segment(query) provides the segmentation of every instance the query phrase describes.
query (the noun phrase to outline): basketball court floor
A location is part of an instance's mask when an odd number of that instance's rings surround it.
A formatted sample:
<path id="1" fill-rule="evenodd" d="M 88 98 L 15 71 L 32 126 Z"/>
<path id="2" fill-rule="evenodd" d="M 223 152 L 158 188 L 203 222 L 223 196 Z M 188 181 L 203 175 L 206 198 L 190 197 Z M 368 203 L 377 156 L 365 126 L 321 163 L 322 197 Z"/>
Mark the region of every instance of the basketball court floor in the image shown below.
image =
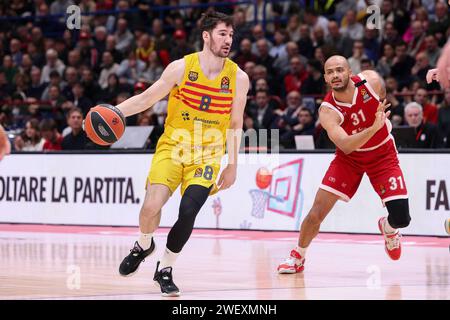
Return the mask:
<path id="1" fill-rule="evenodd" d="M 174 268 L 174 280 L 181 290 L 181 298 L 162 298 L 152 279 L 156 262 L 161 256 L 169 229 L 160 228 L 155 235 L 158 250 L 144 262 L 136 274 L 131 277 L 121 277 L 118 273 L 118 266 L 137 238 L 139 228 L 0 224 L 0 299 L 134 299 L 157 300 L 161 299 L 232 300 L 366 299 L 387 300 L 395 299 L 450 300 L 450 238 L 406 236 L 402 238 L 403 252 L 400 261 L 391 261 L 384 251 L 384 241 L 380 235 L 319 234 L 309 249 L 304 274 L 280 275 L 275 271 L 278 264 L 296 244 L 297 232 L 283 232 L 200 230 L 196 229 Z"/>

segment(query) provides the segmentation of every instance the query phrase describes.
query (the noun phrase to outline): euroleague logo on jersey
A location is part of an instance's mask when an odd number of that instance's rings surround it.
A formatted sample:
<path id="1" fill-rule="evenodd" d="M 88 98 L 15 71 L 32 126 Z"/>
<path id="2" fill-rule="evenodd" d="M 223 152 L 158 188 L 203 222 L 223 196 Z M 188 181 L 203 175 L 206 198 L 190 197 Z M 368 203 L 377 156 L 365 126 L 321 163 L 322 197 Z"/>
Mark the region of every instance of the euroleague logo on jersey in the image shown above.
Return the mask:
<path id="1" fill-rule="evenodd" d="M 361 94 L 363 97 L 363 103 L 365 103 L 372 99 L 372 97 L 367 93 L 366 89 L 362 88 L 361 90 Z"/>

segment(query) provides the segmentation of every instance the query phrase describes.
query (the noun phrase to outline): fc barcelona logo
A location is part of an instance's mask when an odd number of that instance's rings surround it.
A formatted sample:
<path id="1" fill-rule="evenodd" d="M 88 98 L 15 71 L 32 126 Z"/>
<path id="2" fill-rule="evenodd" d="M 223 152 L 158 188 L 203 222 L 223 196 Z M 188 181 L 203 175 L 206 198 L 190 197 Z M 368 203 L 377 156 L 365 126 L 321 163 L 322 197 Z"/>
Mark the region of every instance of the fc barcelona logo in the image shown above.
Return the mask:
<path id="1" fill-rule="evenodd" d="M 198 168 L 197 168 L 195 172 L 194 177 L 201 177 L 203 173 L 203 169 L 200 167 Z"/>
<path id="2" fill-rule="evenodd" d="M 196 81 L 198 78 L 198 73 L 193 71 L 189 71 L 188 77 L 190 81 Z"/>
<path id="3" fill-rule="evenodd" d="M 363 103 L 365 103 L 371 99 L 372 97 L 367 93 L 366 89 L 362 88 L 364 89 L 361 89 L 361 94 L 363 97 Z"/>
<path id="4" fill-rule="evenodd" d="M 230 79 L 226 76 L 221 79 L 221 89 L 224 90 L 229 90 L 230 83 Z"/>

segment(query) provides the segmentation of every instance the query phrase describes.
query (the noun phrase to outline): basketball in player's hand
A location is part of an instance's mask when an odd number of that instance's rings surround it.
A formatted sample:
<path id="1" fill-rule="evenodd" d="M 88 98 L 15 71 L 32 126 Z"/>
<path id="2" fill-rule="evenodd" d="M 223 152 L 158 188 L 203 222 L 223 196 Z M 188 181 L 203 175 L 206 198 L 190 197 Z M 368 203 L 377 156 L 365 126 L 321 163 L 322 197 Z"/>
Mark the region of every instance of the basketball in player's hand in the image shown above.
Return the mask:
<path id="1" fill-rule="evenodd" d="M 104 146 L 110 145 L 120 139 L 124 132 L 125 128 L 125 118 L 122 112 L 117 107 L 107 104 L 100 104 L 90 109 L 83 124 L 83 127 L 89 139 L 91 139 L 96 144 Z"/>

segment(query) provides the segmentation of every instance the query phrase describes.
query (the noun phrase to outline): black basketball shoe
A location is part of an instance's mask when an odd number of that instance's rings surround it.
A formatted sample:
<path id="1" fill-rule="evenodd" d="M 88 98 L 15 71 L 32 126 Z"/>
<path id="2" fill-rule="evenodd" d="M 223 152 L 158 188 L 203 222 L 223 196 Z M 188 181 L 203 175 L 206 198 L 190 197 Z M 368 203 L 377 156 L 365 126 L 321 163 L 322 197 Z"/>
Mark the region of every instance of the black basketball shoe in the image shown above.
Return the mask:
<path id="1" fill-rule="evenodd" d="M 152 254 L 155 250 L 156 245 L 152 237 L 152 241 L 149 249 L 143 250 L 139 245 L 137 241 L 135 242 L 134 247 L 130 250 L 130 254 L 124 258 L 119 268 L 119 273 L 123 276 L 129 276 L 134 274 L 137 270 L 141 262 L 145 261 L 145 258 Z"/>
<path id="2" fill-rule="evenodd" d="M 158 261 L 155 272 L 153 280 L 156 282 L 154 283 L 159 285 L 161 290 L 162 296 L 167 297 L 176 297 L 180 295 L 179 289 L 178 288 L 174 283 L 172 277 L 172 267 L 167 267 L 159 271 L 158 270 L 160 262 Z"/>

